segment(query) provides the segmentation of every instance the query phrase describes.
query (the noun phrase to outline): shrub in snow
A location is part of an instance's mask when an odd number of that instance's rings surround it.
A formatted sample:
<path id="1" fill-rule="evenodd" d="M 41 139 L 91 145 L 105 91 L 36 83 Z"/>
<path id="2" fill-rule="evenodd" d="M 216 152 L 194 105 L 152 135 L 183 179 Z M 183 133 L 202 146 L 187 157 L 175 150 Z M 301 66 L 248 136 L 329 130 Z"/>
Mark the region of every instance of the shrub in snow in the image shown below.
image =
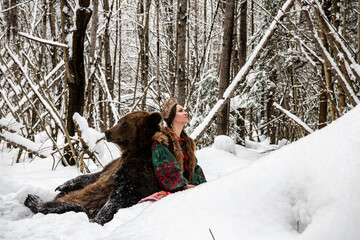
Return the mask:
<path id="1" fill-rule="evenodd" d="M 223 150 L 233 154 L 236 154 L 236 150 L 235 143 L 231 138 L 225 135 L 215 136 L 213 147 L 219 149 L 219 150 Z"/>

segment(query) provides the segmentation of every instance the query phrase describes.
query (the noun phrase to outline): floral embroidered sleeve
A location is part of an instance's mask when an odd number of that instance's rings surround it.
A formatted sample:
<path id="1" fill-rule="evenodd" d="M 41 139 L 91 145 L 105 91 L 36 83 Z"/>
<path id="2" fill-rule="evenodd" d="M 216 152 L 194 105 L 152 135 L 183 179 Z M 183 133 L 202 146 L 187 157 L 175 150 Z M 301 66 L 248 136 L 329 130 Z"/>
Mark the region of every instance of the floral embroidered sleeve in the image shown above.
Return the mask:
<path id="1" fill-rule="evenodd" d="M 202 169 L 197 163 L 197 159 L 196 162 L 196 164 L 195 171 L 193 179 L 193 183 L 194 185 L 198 185 L 202 183 L 206 182 L 206 179 Z"/>
<path id="2" fill-rule="evenodd" d="M 189 183 L 183 176 L 182 171 L 179 166 L 173 155 L 168 149 L 158 142 L 154 142 L 152 148 L 152 161 L 156 176 L 160 184 L 164 189 L 164 190 L 173 192 L 179 190 L 183 187 Z"/>

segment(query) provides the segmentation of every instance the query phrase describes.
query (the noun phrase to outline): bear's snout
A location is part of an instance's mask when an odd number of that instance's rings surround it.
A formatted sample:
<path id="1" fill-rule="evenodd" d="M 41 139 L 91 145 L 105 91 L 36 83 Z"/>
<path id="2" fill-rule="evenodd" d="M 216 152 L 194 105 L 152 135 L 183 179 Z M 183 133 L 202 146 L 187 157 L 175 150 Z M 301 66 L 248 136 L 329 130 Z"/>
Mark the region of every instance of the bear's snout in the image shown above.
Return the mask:
<path id="1" fill-rule="evenodd" d="M 111 132 L 108 130 L 105 131 L 105 136 L 108 142 L 109 141 L 111 140 Z"/>

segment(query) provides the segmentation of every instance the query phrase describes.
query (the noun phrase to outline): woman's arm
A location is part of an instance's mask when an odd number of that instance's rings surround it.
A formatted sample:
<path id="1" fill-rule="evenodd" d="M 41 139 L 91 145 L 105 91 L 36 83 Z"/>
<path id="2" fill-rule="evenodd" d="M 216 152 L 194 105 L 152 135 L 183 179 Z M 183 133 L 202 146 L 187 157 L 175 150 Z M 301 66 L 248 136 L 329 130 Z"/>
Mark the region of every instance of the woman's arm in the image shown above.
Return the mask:
<path id="1" fill-rule="evenodd" d="M 158 179 L 158 181 L 163 189 L 170 192 L 174 192 L 182 189 L 189 183 L 183 175 L 182 171 L 177 162 L 175 158 L 168 149 L 159 143 L 155 142 L 152 148 L 152 160 L 156 178 Z"/>
<path id="2" fill-rule="evenodd" d="M 202 169 L 197 163 L 197 158 L 196 160 L 196 164 L 195 171 L 193 179 L 193 181 L 192 181 L 194 185 L 198 185 L 207 181 L 206 180 L 204 173 Z"/>

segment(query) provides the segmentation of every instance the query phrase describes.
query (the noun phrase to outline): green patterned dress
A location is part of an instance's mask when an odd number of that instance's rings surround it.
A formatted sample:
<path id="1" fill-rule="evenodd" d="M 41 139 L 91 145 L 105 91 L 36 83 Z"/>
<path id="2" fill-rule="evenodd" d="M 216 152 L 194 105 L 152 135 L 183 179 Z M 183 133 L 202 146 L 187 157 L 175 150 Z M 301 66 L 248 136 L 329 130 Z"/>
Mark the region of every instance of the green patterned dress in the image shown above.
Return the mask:
<path id="1" fill-rule="evenodd" d="M 160 184 L 165 191 L 174 192 L 184 189 L 182 188 L 190 182 L 184 177 L 183 172 L 180 167 L 173 154 L 164 146 L 158 142 L 155 141 L 152 146 L 152 161 L 156 176 Z M 196 165 L 192 183 L 189 184 L 198 185 L 207 181 L 203 172 L 201 168 L 197 163 L 197 158 L 196 161 Z M 187 157 L 184 151 L 185 164 L 184 168 L 187 168 L 186 163 Z"/>

